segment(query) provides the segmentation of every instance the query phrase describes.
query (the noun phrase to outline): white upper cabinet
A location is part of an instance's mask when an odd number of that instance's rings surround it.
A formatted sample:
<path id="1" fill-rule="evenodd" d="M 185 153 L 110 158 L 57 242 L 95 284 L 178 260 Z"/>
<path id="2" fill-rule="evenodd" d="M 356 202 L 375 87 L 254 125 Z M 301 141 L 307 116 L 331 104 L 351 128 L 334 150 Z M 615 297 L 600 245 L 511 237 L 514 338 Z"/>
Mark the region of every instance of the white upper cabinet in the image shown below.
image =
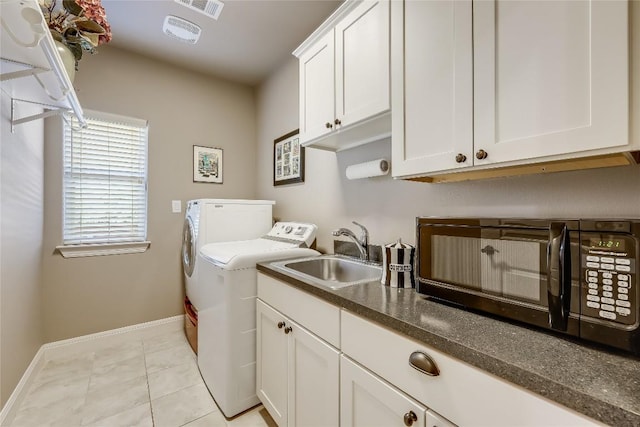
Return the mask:
<path id="1" fill-rule="evenodd" d="M 390 82 L 389 59 L 389 0 L 382 1 L 365 1 L 338 23 L 335 28 L 336 54 L 336 117 L 343 128 L 388 110 L 390 106 L 389 91 Z"/>
<path id="2" fill-rule="evenodd" d="M 485 162 L 499 162 L 577 152 L 628 144 L 628 4 L 624 1 L 521 1 L 474 1 L 474 149 L 488 152 Z"/>
<path id="3" fill-rule="evenodd" d="M 299 58 L 300 82 L 300 137 L 303 145 L 333 150 L 341 150 L 379 139 L 390 135 L 390 91 L 389 0 L 349 0 L 344 3 L 317 31 L 293 53 Z"/>
<path id="4" fill-rule="evenodd" d="M 332 131 L 334 124 L 335 113 L 334 90 L 335 86 L 334 59 L 334 34 L 331 30 L 299 58 L 300 100 L 300 130 L 302 141 L 313 140 Z"/>
<path id="5" fill-rule="evenodd" d="M 397 177 L 416 177 L 474 166 L 478 169 L 629 151 L 629 53 L 628 5 L 626 1 L 519 1 L 501 0 L 424 2 L 408 0 L 392 4 L 393 174 Z"/>
<path id="6" fill-rule="evenodd" d="M 414 175 L 429 170 L 440 170 L 472 165 L 473 121 L 472 5 L 470 0 L 454 1 L 392 1 L 392 44 L 393 106 L 392 169 L 394 176 Z M 458 155 L 465 157 L 461 162 L 455 162 Z"/>

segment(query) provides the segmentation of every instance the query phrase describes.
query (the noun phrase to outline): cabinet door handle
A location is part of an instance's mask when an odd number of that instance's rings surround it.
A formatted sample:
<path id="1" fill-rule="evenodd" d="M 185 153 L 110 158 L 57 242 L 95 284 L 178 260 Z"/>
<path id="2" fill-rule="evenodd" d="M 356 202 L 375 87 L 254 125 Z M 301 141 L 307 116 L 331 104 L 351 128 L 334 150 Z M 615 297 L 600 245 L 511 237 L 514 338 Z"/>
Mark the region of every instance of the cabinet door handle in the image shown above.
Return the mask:
<path id="1" fill-rule="evenodd" d="M 488 157 L 488 153 L 485 150 L 481 149 L 476 152 L 476 157 L 478 160 L 482 160 L 487 158 Z"/>
<path id="2" fill-rule="evenodd" d="M 341 125 L 341 120 L 337 118 L 334 120 L 334 124 L 337 125 Z"/>
<path id="3" fill-rule="evenodd" d="M 418 421 L 417 420 L 417 416 L 413 411 L 409 411 L 409 412 L 404 414 L 404 422 L 405 426 L 412 426 L 414 422 Z"/>
<path id="4" fill-rule="evenodd" d="M 292 327 L 288 326 L 284 329 L 285 334 L 290 334 L 288 333 L 292 332 Z"/>
<path id="5" fill-rule="evenodd" d="M 330 129 L 334 126 L 329 122 L 326 122 L 325 127 L 329 129 Z"/>
<path id="6" fill-rule="evenodd" d="M 429 376 L 438 376 L 440 373 L 438 368 L 434 360 L 429 356 L 423 352 L 415 351 L 410 355 L 409 359 L 409 363 L 412 367 L 420 372 L 425 374 Z"/>
<path id="7" fill-rule="evenodd" d="M 284 321 L 279 321 L 277 325 L 279 329 L 281 329 L 286 325 Z"/>
<path id="8" fill-rule="evenodd" d="M 464 154 L 460 153 L 458 153 L 455 158 L 455 160 L 457 163 L 461 163 L 465 162 L 467 158 L 466 157 Z"/>

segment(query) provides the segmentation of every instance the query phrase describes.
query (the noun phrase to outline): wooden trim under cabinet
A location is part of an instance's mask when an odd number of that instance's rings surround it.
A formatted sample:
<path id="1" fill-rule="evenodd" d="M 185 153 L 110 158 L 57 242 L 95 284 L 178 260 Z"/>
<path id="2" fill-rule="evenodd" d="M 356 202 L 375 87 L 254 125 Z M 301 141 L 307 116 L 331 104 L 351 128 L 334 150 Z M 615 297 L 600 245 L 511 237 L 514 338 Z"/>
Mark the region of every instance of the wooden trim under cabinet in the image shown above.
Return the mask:
<path id="1" fill-rule="evenodd" d="M 471 170 L 464 172 L 447 173 L 439 175 L 409 178 L 401 178 L 407 180 L 432 183 L 440 183 L 455 182 L 503 177 L 578 170 L 619 166 L 624 166 L 640 164 L 640 151 L 619 153 L 582 158 L 578 158 L 545 162 L 530 164 L 495 168 L 479 170 Z"/>

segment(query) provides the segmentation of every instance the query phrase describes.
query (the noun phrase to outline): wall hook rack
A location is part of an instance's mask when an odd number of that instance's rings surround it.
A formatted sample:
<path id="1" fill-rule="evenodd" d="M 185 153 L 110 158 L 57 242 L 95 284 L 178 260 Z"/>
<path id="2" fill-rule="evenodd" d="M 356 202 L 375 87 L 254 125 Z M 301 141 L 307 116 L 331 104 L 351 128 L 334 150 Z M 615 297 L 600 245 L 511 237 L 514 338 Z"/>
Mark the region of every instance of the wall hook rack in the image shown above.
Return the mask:
<path id="1" fill-rule="evenodd" d="M 0 32 L 2 32 L 0 52 L 0 83 L 2 91 L 12 99 L 11 116 L 12 133 L 16 125 L 71 111 L 77 118 L 82 128 L 87 127 L 82 108 L 56 48 L 53 38 L 44 24 L 44 19 L 37 0 L 6 1 L 0 0 Z M 21 103 L 28 103 L 42 106 L 45 110 L 43 113 L 19 117 Z"/>
<path id="2" fill-rule="evenodd" d="M 35 120 L 43 119 L 52 116 L 66 113 L 71 111 L 58 106 L 18 99 L 12 99 L 11 108 L 11 132 L 15 133 L 15 126 Z M 16 106 L 20 103 L 35 105 L 42 107 L 45 111 L 41 113 L 30 115 L 20 118 L 16 117 L 18 116 L 17 110 L 20 109 Z M 87 127 L 85 125 L 81 127 Z"/>

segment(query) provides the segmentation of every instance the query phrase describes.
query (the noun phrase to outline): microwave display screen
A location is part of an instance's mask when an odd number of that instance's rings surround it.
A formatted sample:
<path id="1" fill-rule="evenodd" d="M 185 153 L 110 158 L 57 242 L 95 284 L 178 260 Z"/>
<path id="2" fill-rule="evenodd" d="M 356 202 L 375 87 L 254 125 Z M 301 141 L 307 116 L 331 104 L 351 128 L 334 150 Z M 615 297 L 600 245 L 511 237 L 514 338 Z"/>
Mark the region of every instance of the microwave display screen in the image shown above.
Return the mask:
<path id="1" fill-rule="evenodd" d="M 611 249 L 625 251 L 625 239 L 605 238 L 590 238 L 590 247 L 594 248 L 603 249 Z"/>

